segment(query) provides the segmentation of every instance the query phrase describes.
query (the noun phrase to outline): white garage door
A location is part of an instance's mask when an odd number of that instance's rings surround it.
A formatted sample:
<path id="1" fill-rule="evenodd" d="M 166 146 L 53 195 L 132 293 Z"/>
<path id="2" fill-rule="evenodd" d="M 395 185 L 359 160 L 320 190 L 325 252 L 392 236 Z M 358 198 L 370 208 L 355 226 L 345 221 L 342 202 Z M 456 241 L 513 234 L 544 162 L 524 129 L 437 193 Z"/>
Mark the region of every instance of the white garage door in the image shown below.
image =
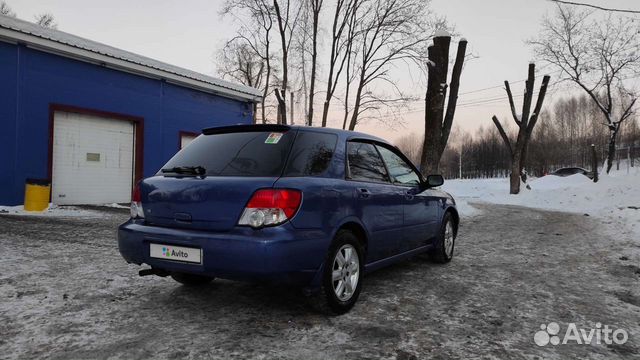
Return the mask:
<path id="1" fill-rule="evenodd" d="M 52 202 L 56 204 L 90 204 L 125 203 L 130 201 L 132 188 L 134 161 L 134 126 L 131 122 L 75 113 L 55 112 L 54 117 L 52 180 Z"/>
<path id="2" fill-rule="evenodd" d="M 185 133 L 181 134 L 181 137 L 180 142 L 181 140 L 180 147 L 181 149 L 185 147 L 190 143 L 196 138 L 196 136 L 191 134 L 183 134 Z"/>

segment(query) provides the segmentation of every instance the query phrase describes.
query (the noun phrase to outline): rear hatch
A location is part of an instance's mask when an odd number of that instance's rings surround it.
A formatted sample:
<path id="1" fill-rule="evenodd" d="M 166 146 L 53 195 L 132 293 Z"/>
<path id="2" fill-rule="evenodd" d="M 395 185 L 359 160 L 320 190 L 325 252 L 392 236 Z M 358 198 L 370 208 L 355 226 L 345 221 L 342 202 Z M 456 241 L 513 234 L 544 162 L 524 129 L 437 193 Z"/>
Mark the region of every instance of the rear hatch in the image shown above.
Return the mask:
<path id="1" fill-rule="evenodd" d="M 140 190 L 146 221 L 153 225 L 206 230 L 224 231 L 229 230 L 235 226 L 245 206 L 256 189 L 272 187 L 282 174 L 297 131 L 285 126 L 236 126 L 232 127 L 207 130 L 173 157 L 156 176 L 143 180 L 140 185 Z"/>

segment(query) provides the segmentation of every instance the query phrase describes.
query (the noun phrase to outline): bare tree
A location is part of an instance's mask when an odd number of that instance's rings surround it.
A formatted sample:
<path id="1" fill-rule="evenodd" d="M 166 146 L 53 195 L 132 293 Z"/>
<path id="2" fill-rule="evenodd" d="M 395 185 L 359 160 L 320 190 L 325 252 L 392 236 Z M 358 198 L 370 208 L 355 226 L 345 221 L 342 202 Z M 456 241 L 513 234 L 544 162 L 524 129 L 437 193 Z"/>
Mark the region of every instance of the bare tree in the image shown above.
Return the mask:
<path id="1" fill-rule="evenodd" d="M 540 112 L 535 128 L 531 136 L 526 157 L 526 169 L 528 174 L 539 177 L 564 167 L 581 167 L 587 169 L 597 169 L 592 164 L 594 143 L 597 158 L 602 159 L 607 155 L 608 131 L 602 124 L 590 120 L 602 113 L 586 93 L 568 93 L 560 98 L 555 98 L 553 104 Z M 486 177 L 500 177 L 509 176 L 511 165 L 511 149 L 506 147 L 503 140 L 492 123 L 489 128 L 481 127 L 474 131 L 473 135 L 456 133 L 455 123 L 451 135 L 441 161 L 439 173 L 448 178 L 457 177 L 461 171 L 463 178 Z M 626 148 L 631 147 L 629 154 L 633 165 L 635 157 L 640 156 L 640 119 L 636 116 L 625 121 L 619 135 L 619 141 Z M 502 121 L 501 126 L 510 139 L 515 139 L 518 127 L 514 121 Z M 551 95 L 557 95 L 559 88 L 552 88 L 550 83 L 545 99 L 547 104 Z M 617 154 L 627 157 L 627 152 L 619 149 Z M 461 146 L 463 151 L 461 164 L 459 155 Z"/>
<path id="2" fill-rule="evenodd" d="M 345 69 L 345 79 L 344 84 L 345 92 L 343 102 L 344 111 L 342 129 L 346 129 L 349 115 L 350 113 L 350 91 L 352 83 L 356 80 L 357 72 L 357 63 L 355 60 L 359 51 L 360 44 L 356 43 L 355 38 L 356 34 L 357 8 L 353 8 L 351 16 L 350 24 L 348 28 L 348 32 L 345 53 L 346 58 Z M 340 77 L 336 75 L 335 84 L 337 84 Z M 323 119 L 323 125 L 327 125 Z M 326 108 L 328 113 L 328 105 L 327 103 Z M 333 91 L 335 91 L 335 87 L 334 85 Z"/>
<path id="3" fill-rule="evenodd" d="M 434 37 L 433 46 L 428 47 L 428 82 L 425 100 L 425 133 L 420 167 L 423 174 L 433 174 L 438 173 L 440 161 L 448 141 L 456 110 L 460 80 L 466 52 L 467 42 L 464 38 L 459 41 L 450 84 L 450 92 L 447 105 L 445 110 L 445 103 L 447 91 L 447 82 L 449 62 L 449 53 L 451 37 L 447 32 L 441 31 Z"/>
<path id="4" fill-rule="evenodd" d="M 242 84 L 252 87 L 261 88 L 263 83 L 265 72 L 265 63 L 262 58 L 251 49 L 250 45 L 240 42 L 228 42 L 223 48 L 219 56 L 219 61 L 220 65 L 219 72 L 222 76 L 230 78 Z"/>
<path id="5" fill-rule="evenodd" d="M 530 139 L 540 114 L 550 78 L 547 74 L 544 76 L 542 82 L 537 101 L 533 113 L 530 112 L 533 100 L 533 94 L 535 79 L 535 64 L 531 63 L 528 70 L 528 77 L 526 81 L 522 112 L 521 117 L 517 114 L 509 82 L 505 80 L 505 86 L 513 119 L 518 127 L 518 132 L 516 140 L 513 145 L 497 117 L 494 115 L 492 119 L 500 134 L 509 152 L 511 161 L 510 188 L 510 194 L 518 194 L 520 191 L 521 176 L 525 181 L 523 169 L 526 163 L 527 152 Z"/>
<path id="6" fill-rule="evenodd" d="M 353 129 L 359 120 L 373 117 L 383 119 L 384 110 L 392 115 L 390 122 L 396 119 L 401 106 L 406 105 L 412 97 L 406 95 L 406 88 L 401 89 L 392 73 L 402 66 L 419 68 L 425 53 L 426 43 L 439 23 L 430 11 L 428 5 L 429 1 L 417 0 L 333 0 L 334 11 L 333 22 L 325 28 L 331 28 L 331 53 L 328 63 L 329 74 L 322 115 L 322 126 L 326 126 L 332 101 L 339 101 L 344 107 L 343 127 Z M 324 28 L 322 19 L 332 19 L 324 11 L 328 3 L 324 0 L 227 0 L 223 14 L 241 19 L 242 27 L 233 40 L 249 43 L 250 47 L 266 63 L 264 79 L 265 99 L 272 89 L 278 104 L 278 122 L 287 124 L 294 120 L 288 108 L 294 109 L 293 94 L 298 93 L 298 103 L 303 103 L 307 122 L 312 124 L 317 115 L 318 70 L 323 62 L 319 50 L 321 43 L 320 30 Z M 269 25 L 273 25 L 278 44 L 276 52 L 269 45 Z M 254 21 L 265 26 L 253 26 Z M 272 64 L 278 62 L 277 70 Z"/>
<path id="7" fill-rule="evenodd" d="M 542 24 L 542 31 L 539 38 L 529 41 L 537 57 L 561 70 L 561 79 L 573 82 L 586 92 L 599 109 L 604 118 L 604 122 L 609 131 L 609 138 L 607 160 L 607 174 L 613 165 L 617 135 L 623 122 L 633 115 L 638 95 L 626 87 L 625 80 L 636 77 L 640 71 L 640 39 L 638 27 L 634 19 L 609 14 L 605 19 L 593 18 L 592 12 L 575 10 L 575 8 L 558 5 L 555 14 L 551 17 L 544 17 Z"/>
<path id="8" fill-rule="evenodd" d="M 256 53 L 248 43 L 239 41 L 229 41 L 222 49 L 219 54 L 218 64 L 218 73 L 224 78 L 229 78 L 239 83 L 259 89 L 263 88 L 265 79 L 266 69 L 266 62 L 260 55 Z M 254 119 L 254 123 L 257 122 L 257 103 L 254 103 L 253 115 Z M 264 98 L 262 102 L 264 105 Z"/>
<path id="9" fill-rule="evenodd" d="M 58 25 L 55 21 L 54 16 L 50 13 L 44 13 L 42 14 L 34 16 L 36 24 L 45 28 L 56 29 Z"/>
<path id="10" fill-rule="evenodd" d="M 298 62 L 297 66 L 289 65 L 291 70 L 299 72 L 299 76 L 300 86 L 298 90 L 298 99 L 302 99 L 302 106 L 304 123 L 308 125 L 309 117 L 308 111 L 309 107 L 309 82 L 308 80 L 309 64 L 312 51 L 309 50 L 313 31 L 312 27 L 311 0 L 301 0 L 301 13 L 299 21 L 299 34 L 295 38 L 295 46 L 291 48 L 293 52 L 297 53 Z M 292 101 L 292 110 L 294 105 Z"/>
<path id="11" fill-rule="evenodd" d="M 322 122 L 322 127 L 326 127 L 330 104 L 335 92 L 345 65 L 346 61 L 351 54 L 354 36 L 355 21 L 357 8 L 359 4 L 359 0 L 336 0 L 335 9 L 333 19 L 331 36 L 332 40 L 329 63 L 329 72 L 327 80 L 327 88 L 323 105 Z M 348 99 L 348 91 L 346 96 Z"/>
<path id="12" fill-rule="evenodd" d="M 397 147 L 401 150 L 414 165 L 419 166 L 423 143 L 422 138 L 419 134 L 413 133 L 412 133 L 401 136 L 395 143 Z"/>
<path id="13" fill-rule="evenodd" d="M 266 104 L 267 98 L 271 90 L 270 83 L 273 70 L 272 61 L 273 56 L 271 49 L 271 31 L 273 27 L 273 9 L 270 4 L 270 0 L 227 0 L 221 12 L 221 16 L 227 16 L 232 14 L 237 17 L 240 13 L 244 12 L 247 18 L 246 22 L 243 21 L 234 38 L 230 40 L 227 44 L 239 42 L 247 46 L 246 50 L 250 50 L 261 60 L 264 66 L 260 84 L 262 85 L 263 95 L 261 101 L 261 119 L 262 123 L 266 123 Z M 240 63 L 236 62 L 236 69 L 240 68 Z"/>
<path id="14" fill-rule="evenodd" d="M 389 75 L 390 67 L 398 61 L 419 61 L 422 57 L 420 51 L 433 33 L 429 3 L 421 0 L 365 0 L 358 9 L 356 37 L 358 51 L 357 60 L 357 76 L 354 103 L 349 124 L 349 130 L 355 129 L 360 116 L 365 112 L 372 110 L 379 111 L 381 107 L 393 106 L 408 101 L 407 97 L 403 94 Z M 386 96 L 376 95 L 371 88 L 372 84 L 379 81 L 385 82 L 391 90 L 395 92 L 397 96 Z"/>
<path id="15" fill-rule="evenodd" d="M 323 0 L 311 0 L 312 26 L 312 44 L 311 67 L 308 110 L 308 124 L 310 127 L 313 123 L 314 107 L 315 86 L 318 54 L 318 43 L 319 17 L 323 4 Z"/>
<path id="16" fill-rule="evenodd" d="M 301 8 L 292 3 L 292 0 L 281 0 L 285 6 L 283 8 L 277 0 L 273 0 L 273 4 L 276 21 L 278 25 L 278 31 L 280 38 L 281 48 L 282 70 L 281 88 L 276 90 L 276 95 L 278 102 L 279 115 L 278 118 L 280 123 L 287 124 L 286 103 L 286 94 L 288 90 L 289 83 L 289 51 L 296 29 L 301 12 Z"/>
<path id="17" fill-rule="evenodd" d="M 10 17 L 16 17 L 16 14 L 11 8 L 5 1 L 0 1 L 0 15 L 2 15 Z"/>

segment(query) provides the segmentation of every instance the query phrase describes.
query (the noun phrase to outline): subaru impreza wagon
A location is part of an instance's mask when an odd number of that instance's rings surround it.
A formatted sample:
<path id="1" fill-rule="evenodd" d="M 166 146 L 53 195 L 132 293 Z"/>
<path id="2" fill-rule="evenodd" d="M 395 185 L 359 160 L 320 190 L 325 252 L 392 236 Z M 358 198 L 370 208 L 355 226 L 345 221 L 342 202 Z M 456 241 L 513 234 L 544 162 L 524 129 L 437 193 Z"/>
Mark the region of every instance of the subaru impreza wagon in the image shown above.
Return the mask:
<path id="1" fill-rule="evenodd" d="M 437 189 L 444 182 L 441 175 L 423 176 L 401 151 L 380 138 L 360 133 L 333 129 L 275 125 L 240 125 L 207 129 L 190 144 L 175 155 L 156 175 L 140 181 L 135 188 L 131 208 L 131 219 L 118 228 L 119 251 L 127 262 L 151 267 L 140 271 L 140 275 L 170 276 L 178 282 L 192 286 L 206 284 L 215 278 L 282 283 L 300 287 L 320 301 L 324 308 L 335 313 L 344 313 L 353 307 L 362 288 L 364 274 L 421 253 L 428 253 L 436 262 L 445 263 L 452 259 L 459 221 L 454 199 L 448 194 Z"/>

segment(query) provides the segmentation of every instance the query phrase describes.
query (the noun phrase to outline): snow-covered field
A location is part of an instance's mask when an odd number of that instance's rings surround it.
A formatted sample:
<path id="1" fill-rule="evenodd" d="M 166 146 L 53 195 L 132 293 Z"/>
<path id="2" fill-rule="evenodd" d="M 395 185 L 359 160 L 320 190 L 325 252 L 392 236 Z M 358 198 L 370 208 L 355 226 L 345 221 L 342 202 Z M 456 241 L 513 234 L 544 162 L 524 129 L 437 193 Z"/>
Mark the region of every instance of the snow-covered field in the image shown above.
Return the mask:
<path id="1" fill-rule="evenodd" d="M 602 174 L 598 183 L 594 183 L 583 175 L 575 175 L 567 177 L 550 176 L 534 179 L 529 182 L 531 190 L 522 187 L 521 194 L 515 195 L 509 195 L 509 182 L 508 178 L 490 179 L 449 180 L 445 182 L 443 189 L 449 192 L 455 197 L 462 215 L 467 217 L 475 215 L 479 212 L 470 203 L 485 203 L 504 204 L 584 214 L 601 219 L 612 230 L 635 236 L 636 239 L 640 239 L 640 168 L 634 167 L 627 175 L 627 170 L 615 171 L 608 175 Z"/>

